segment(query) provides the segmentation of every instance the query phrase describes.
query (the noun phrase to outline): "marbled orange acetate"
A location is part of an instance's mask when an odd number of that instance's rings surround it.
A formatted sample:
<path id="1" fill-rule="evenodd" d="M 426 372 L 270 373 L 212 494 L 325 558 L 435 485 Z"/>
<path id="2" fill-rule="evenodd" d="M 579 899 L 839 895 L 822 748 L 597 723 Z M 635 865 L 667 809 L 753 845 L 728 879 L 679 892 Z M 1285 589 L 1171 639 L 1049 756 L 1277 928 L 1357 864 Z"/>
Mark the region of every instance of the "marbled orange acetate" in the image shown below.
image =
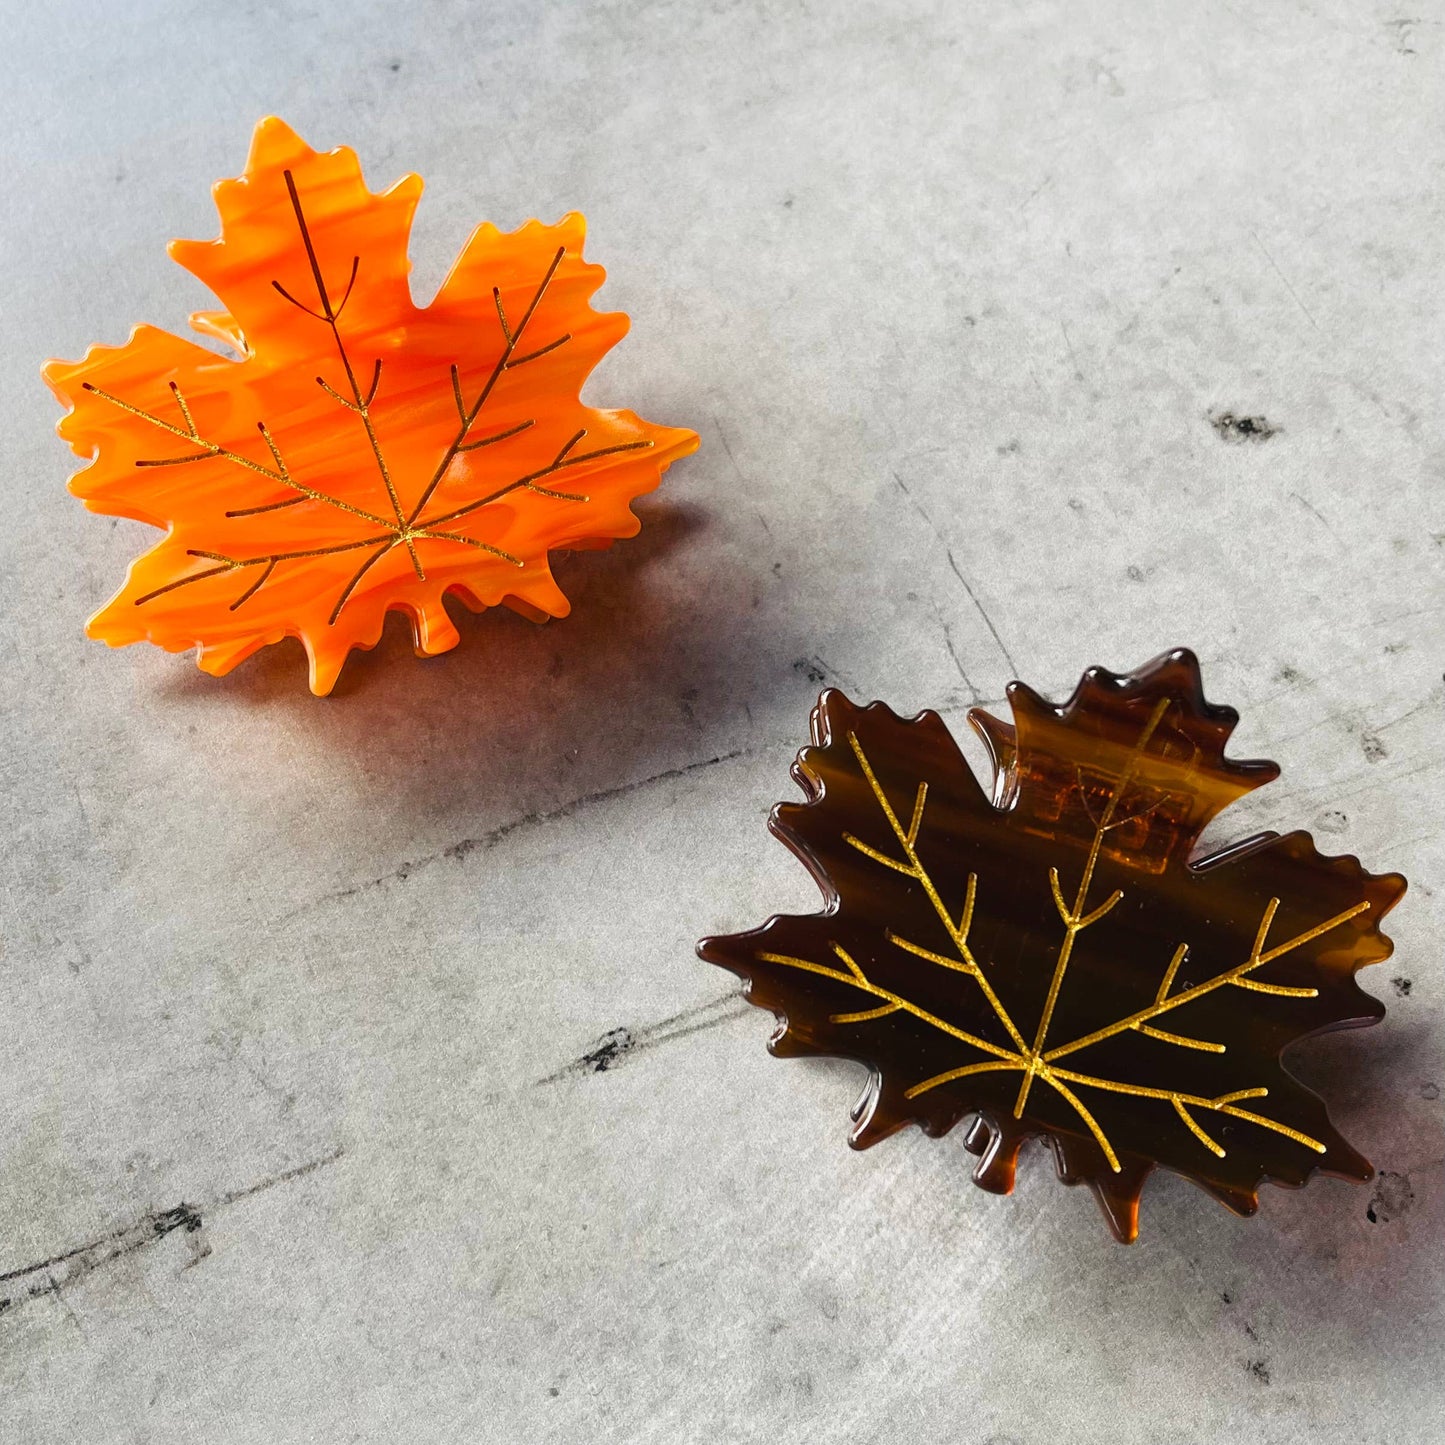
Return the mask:
<path id="1" fill-rule="evenodd" d="M 145 325 L 120 347 L 93 347 L 80 362 L 49 362 L 44 377 L 71 410 L 58 429 L 76 452 L 93 460 L 70 484 L 91 509 L 167 528 L 166 536 L 133 564 L 123 590 L 90 621 L 89 634 L 115 645 L 146 639 L 174 652 L 198 646 L 200 667 L 220 675 L 262 646 L 293 634 L 307 647 L 313 692 L 329 692 L 350 649 L 376 644 L 388 609 L 410 613 L 419 653 L 438 654 L 460 641 L 442 600 L 449 592 L 476 609 L 503 603 L 539 620 L 570 610 L 549 569 L 548 550 L 600 547 L 639 530 L 629 502 L 657 485 L 663 468 L 698 445 L 693 431 L 651 425 L 630 412 L 583 407 L 577 394 L 591 369 L 628 329 L 625 315 L 596 313 L 589 303 L 605 272 L 581 259 L 585 222 L 575 213 L 552 226 L 531 221 L 508 235 L 485 223 L 474 232 L 431 305 L 416 307 L 407 284 L 409 229 L 423 183 L 413 174 L 378 195 L 367 190 L 353 151 L 314 152 L 279 119 L 258 125 L 244 175 L 214 187 L 223 233 L 215 242 L 172 242 L 170 255 L 214 290 L 226 309 L 192 317 L 195 328 L 236 348 L 233 358 Z"/>

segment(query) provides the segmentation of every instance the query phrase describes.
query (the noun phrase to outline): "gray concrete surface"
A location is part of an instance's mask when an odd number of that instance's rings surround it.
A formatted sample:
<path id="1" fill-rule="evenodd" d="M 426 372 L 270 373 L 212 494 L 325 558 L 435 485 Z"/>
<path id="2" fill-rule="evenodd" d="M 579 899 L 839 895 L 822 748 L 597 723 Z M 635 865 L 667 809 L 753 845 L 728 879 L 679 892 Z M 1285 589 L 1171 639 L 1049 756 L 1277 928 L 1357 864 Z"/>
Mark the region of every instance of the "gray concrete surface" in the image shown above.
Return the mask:
<path id="1" fill-rule="evenodd" d="M 1445 7 L 1433 0 L 941 3 L 281 4 L 4 2 L 3 326 L 4 949 L 0 972 L 0 1440 L 20 1442 L 1053 1442 L 1431 1442 L 1443 1439 L 1445 791 Z M 904 709 L 938 704 L 953 723 L 1017 675 L 1060 697 L 1089 663 L 1127 668 L 1179 643 L 1200 652 L 1210 695 L 1244 713 L 1235 752 L 1278 758 L 1285 776 L 1238 808 L 1230 830 L 1298 826 L 1414 884 L 1389 926 L 1398 954 L 1365 978 L 1391 1009 L 1382 1027 L 1309 1045 L 1295 1062 L 1385 1174 L 1375 1187 L 1319 1180 L 1241 1222 L 1178 1179 L 1150 1185 L 1138 1247 L 1114 1246 L 1085 1194 L 1059 1187 L 1040 1152 L 1008 1200 L 973 1190 L 961 1141 L 904 1134 L 861 1156 L 843 1143 L 858 1070 L 769 1059 L 769 1023 L 691 953 L 696 937 L 811 903 L 812 884 L 763 830 L 822 679 Z M 80 634 L 149 533 L 86 513 L 63 489 L 71 465 L 37 367 L 146 320 L 177 330 L 206 297 L 163 253 L 168 237 L 214 235 L 209 183 L 239 170 L 254 120 L 274 111 L 318 145 L 355 145 L 375 185 L 414 169 L 428 178 L 415 243 L 417 293 L 428 296 L 472 224 L 581 210 L 633 333 L 596 375 L 588 398 L 698 429 L 703 445 L 645 504 L 641 539 L 560 565 L 574 617 L 541 630 L 508 615 L 467 621 L 459 651 L 419 663 L 399 623 L 326 702 L 308 695 L 299 648 L 275 648 L 220 682 L 146 646 L 113 653 Z M 1243 436 L 1221 414 L 1267 420 Z"/>

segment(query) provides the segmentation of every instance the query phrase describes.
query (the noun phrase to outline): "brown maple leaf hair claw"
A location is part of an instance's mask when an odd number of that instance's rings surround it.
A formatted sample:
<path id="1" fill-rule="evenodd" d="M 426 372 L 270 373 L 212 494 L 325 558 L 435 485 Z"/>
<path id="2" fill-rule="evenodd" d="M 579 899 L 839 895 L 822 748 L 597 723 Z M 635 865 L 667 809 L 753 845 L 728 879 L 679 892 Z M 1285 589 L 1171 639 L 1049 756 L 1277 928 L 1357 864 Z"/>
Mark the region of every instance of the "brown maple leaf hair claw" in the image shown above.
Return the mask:
<path id="1" fill-rule="evenodd" d="M 865 1063 L 871 1076 L 854 1112 L 853 1146 L 868 1147 L 910 1123 L 937 1137 L 970 1118 L 965 1145 L 980 1157 L 972 1179 L 991 1192 L 1011 1192 L 1020 1145 L 1034 1135 L 1048 1139 L 1062 1180 L 1090 1185 L 1116 1238 L 1135 1239 L 1141 1188 L 1156 1166 L 1185 1175 L 1239 1214 L 1255 1213 L 1261 1181 L 1300 1186 L 1316 1171 L 1363 1181 L 1373 1169 L 1332 1125 L 1323 1102 L 1282 1067 L 1281 1050 L 1305 1036 L 1379 1021 L 1385 1008 L 1356 985 L 1356 971 L 1392 953 L 1379 925 L 1407 887 L 1399 874 L 1370 875 L 1353 856 L 1322 856 L 1307 833 L 1267 834 L 1197 857 L 1199 834 L 1232 801 L 1279 776 L 1276 764 L 1224 757 L 1238 714 L 1205 701 L 1195 655 L 1179 649 L 1126 676 L 1092 668 L 1061 707 L 1016 681 L 1008 688 L 1012 724 L 975 708 L 967 715 L 993 760 L 992 794 L 985 792 L 938 714 L 902 719 L 878 701 L 862 708 L 830 689 L 812 713 L 812 740 L 792 769 L 807 801 L 775 807 L 769 827 L 807 866 L 826 898 L 819 914 L 775 917 L 754 931 L 702 940 L 699 954 L 744 978 L 746 998 L 780 1018 L 769 1048 L 778 1056 L 831 1055 Z"/>
<path id="2" fill-rule="evenodd" d="M 280 119 L 258 124 L 244 175 L 214 187 L 223 232 L 217 240 L 173 242 L 169 254 L 217 293 L 225 309 L 193 315 L 194 329 L 232 349 L 227 356 L 146 325 L 119 347 L 93 346 L 80 362 L 50 361 L 43 376 L 69 410 L 58 431 L 89 462 L 70 486 L 91 510 L 164 527 L 165 536 L 132 564 L 124 587 L 88 624 L 88 633 L 115 646 L 146 639 L 172 652 L 198 647 L 201 669 L 221 675 L 262 647 L 294 635 L 308 650 L 312 691 L 329 693 L 350 650 L 375 646 L 390 609 L 410 615 L 418 654 L 443 653 L 461 640 L 442 599 L 451 594 L 475 610 L 502 604 L 540 622 L 570 611 L 549 567 L 550 550 L 603 548 L 640 530 L 629 503 L 656 486 L 669 463 L 697 448 L 696 433 L 581 404 L 582 382 L 629 327 L 626 315 L 597 313 L 589 304 L 605 273 L 582 259 L 584 219 L 575 213 L 550 226 L 532 220 L 509 234 L 483 223 L 474 231 L 431 304 L 418 308 L 407 285 L 409 233 L 422 182 L 410 174 L 379 194 L 367 189 L 354 151 L 315 152 Z"/>

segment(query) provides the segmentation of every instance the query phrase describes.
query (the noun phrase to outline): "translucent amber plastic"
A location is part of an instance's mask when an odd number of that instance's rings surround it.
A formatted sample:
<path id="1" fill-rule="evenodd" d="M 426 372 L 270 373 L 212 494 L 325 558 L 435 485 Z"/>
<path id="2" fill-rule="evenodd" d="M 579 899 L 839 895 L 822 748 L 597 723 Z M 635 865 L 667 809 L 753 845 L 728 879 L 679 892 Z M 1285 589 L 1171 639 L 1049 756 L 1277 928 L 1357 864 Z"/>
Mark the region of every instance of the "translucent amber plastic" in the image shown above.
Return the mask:
<path id="1" fill-rule="evenodd" d="M 1274 763 L 1227 760 L 1223 749 L 1238 715 L 1204 700 L 1195 657 L 1178 650 L 1125 677 L 1092 669 L 1066 704 L 1056 707 L 1019 682 L 1009 688 L 1012 725 L 975 709 L 968 718 L 989 746 L 994 765 L 991 797 L 982 790 L 937 713 L 902 720 L 880 702 L 859 708 L 835 690 L 823 694 L 793 772 L 808 801 L 776 808 L 770 827 L 808 867 L 827 900 L 820 914 L 775 917 L 753 932 L 703 940 L 699 953 L 745 978 L 748 1000 L 779 1015 L 774 1053 L 838 1055 L 868 1064 L 872 1077 L 856 1109 L 852 1143 L 864 1148 L 911 1122 L 937 1136 L 968 1118 L 967 1147 L 982 1156 L 972 1177 L 982 1188 L 1009 1193 L 1021 1143 L 1045 1135 L 1064 1181 L 1089 1183 L 1118 1239 L 1136 1237 L 1140 1189 L 1156 1164 L 1188 1176 L 1240 1214 L 1254 1213 L 1262 1180 L 1301 1185 L 1314 1170 L 1365 1180 L 1371 1167 L 1336 1131 L 1321 1100 L 1282 1068 L 1280 1051 L 1303 1036 L 1379 1020 L 1384 1007 L 1357 987 L 1355 972 L 1392 952 L 1378 925 L 1406 888 L 1399 875 L 1369 875 L 1355 858 L 1321 856 L 1306 833 L 1264 834 L 1205 857 L 1191 856 L 1204 825 L 1238 797 L 1278 776 Z"/>
<path id="2" fill-rule="evenodd" d="M 575 213 L 552 227 L 533 221 L 508 235 L 485 223 L 474 232 L 431 305 L 418 309 L 407 286 L 409 229 L 423 183 L 409 175 L 379 195 L 367 191 L 353 151 L 314 152 L 279 119 L 258 125 L 244 176 L 214 187 L 223 233 L 215 242 L 172 242 L 169 254 L 215 291 L 226 309 L 193 316 L 192 325 L 238 352 L 230 357 L 145 325 L 121 347 L 93 347 L 79 363 L 49 362 L 43 375 L 70 411 L 58 428 L 77 453 L 93 460 L 70 484 L 91 509 L 165 527 L 168 535 L 133 564 L 123 590 L 89 623 L 89 634 L 115 645 L 146 639 L 174 652 L 198 646 L 200 667 L 218 675 L 283 635 L 299 636 L 310 655 L 312 691 L 329 692 L 351 647 L 375 645 L 389 608 L 411 614 L 419 653 L 442 653 L 460 640 L 441 599 L 450 592 L 478 610 L 502 602 L 538 620 L 570 610 L 548 567 L 548 550 L 598 547 L 638 532 L 630 500 L 656 486 L 663 468 L 698 445 L 693 431 L 649 425 L 630 412 L 585 408 L 577 397 L 587 374 L 628 329 L 625 315 L 596 313 L 589 303 L 605 272 L 581 259 L 585 222 Z"/>

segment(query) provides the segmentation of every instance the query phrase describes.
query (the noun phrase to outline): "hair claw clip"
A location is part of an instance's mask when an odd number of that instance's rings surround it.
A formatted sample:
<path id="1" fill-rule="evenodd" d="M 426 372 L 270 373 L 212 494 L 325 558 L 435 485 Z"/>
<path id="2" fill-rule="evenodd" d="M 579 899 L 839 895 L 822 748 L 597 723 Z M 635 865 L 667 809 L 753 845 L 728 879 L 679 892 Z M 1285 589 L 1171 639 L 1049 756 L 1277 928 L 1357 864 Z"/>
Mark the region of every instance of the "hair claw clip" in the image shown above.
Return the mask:
<path id="1" fill-rule="evenodd" d="M 1020 1145 L 1034 1135 L 1048 1139 L 1062 1180 L 1089 1184 L 1118 1240 L 1136 1238 L 1140 1191 L 1155 1166 L 1182 1173 L 1241 1215 L 1255 1213 L 1262 1180 L 1301 1186 L 1315 1170 L 1362 1181 L 1372 1167 L 1333 1127 L 1322 1101 L 1281 1067 L 1280 1051 L 1303 1036 L 1379 1021 L 1385 1008 L 1356 985 L 1356 971 L 1392 953 L 1379 924 L 1406 890 L 1402 876 L 1368 874 L 1354 857 L 1320 855 L 1307 833 L 1263 834 L 1201 858 L 1193 855 L 1201 830 L 1231 802 L 1278 776 L 1276 764 L 1223 756 L 1237 713 L 1205 702 L 1196 657 L 1180 649 L 1127 676 L 1093 668 L 1061 707 L 1016 681 L 1009 689 L 1012 724 L 974 708 L 968 719 L 990 750 L 992 793 L 982 788 L 937 713 L 903 719 L 879 702 L 860 708 L 835 690 L 822 694 L 793 774 L 807 801 L 775 808 L 769 826 L 811 871 L 827 902 L 820 914 L 775 917 L 755 931 L 703 940 L 699 954 L 743 977 L 749 1001 L 778 1015 L 774 1054 L 848 1057 L 871 1069 L 850 1141 L 865 1148 L 912 1122 L 934 1137 L 971 1118 L 964 1143 L 980 1158 L 972 1179 L 989 1191 L 1011 1192 Z"/>
<path id="2" fill-rule="evenodd" d="M 329 693 L 351 648 L 376 645 L 388 610 L 410 614 L 418 654 L 443 653 L 461 640 L 442 600 L 450 593 L 477 610 L 503 603 L 540 622 L 570 610 L 548 567 L 549 550 L 605 547 L 640 530 L 629 502 L 657 485 L 664 468 L 699 444 L 693 431 L 651 425 L 630 412 L 583 407 L 577 394 L 590 371 L 627 330 L 627 317 L 590 308 L 605 272 L 581 259 L 585 222 L 574 213 L 552 227 L 533 220 L 511 233 L 478 226 L 430 306 L 416 307 L 407 284 L 409 231 L 423 182 L 411 174 L 378 195 L 368 191 L 352 150 L 313 151 L 278 118 L 258 124 L 244 175 L 214 187 L 223 233 L 215 242 L 173 241 L 169 254 L 215 291 L 225 309 L 192 316 L 194 328 L 234 349 L 227 356 L 146 325 L 120 347 L 92 347 L 80 362 L 50 361 L 43 376 L 70 410 L 58 430 L 80 456 L 95 459 L 70 482 L 90 509 L 167 528 L 165 537 L 131 566 L 124 588 L 88 623 L 88 633 L 115 646 L 146 639 L 172 652 L 199 647 L 199 666 L 216 675 L 289 634 L 307 648 L 312 692 Z"/>

